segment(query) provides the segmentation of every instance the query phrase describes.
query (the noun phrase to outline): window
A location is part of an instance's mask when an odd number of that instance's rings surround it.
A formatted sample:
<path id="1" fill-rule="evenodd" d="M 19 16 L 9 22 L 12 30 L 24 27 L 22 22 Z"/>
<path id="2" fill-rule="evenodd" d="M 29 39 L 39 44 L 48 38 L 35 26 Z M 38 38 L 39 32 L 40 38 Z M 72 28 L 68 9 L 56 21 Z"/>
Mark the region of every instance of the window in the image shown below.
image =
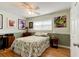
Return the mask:
<path id="1" fill-rule="evenodd" d="M 45 20 L 43 21 L 34 21 L 34 28 L 32 29 L 37 30 L 52 30 L 52 20 Z"/>

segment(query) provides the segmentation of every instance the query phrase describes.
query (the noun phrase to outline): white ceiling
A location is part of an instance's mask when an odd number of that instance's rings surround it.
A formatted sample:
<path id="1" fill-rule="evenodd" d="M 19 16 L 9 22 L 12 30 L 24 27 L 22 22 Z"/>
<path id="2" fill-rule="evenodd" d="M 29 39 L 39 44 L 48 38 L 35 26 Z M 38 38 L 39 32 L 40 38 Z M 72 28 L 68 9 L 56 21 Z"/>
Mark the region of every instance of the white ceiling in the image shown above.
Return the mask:
<path id="1" fill-rule="evenodd" d="M 71 2 L 32 2 L 32 4 L 34 4 L 38 6 L 40 7 L 38 8 L 41 8 L 36 11 L 41 14 L 36 14 L 30 15 L 28 14 L 27 10 L 20 8 L 18 5 L 19 2 L 0 2 L 0 10 L 3 10 L 7 12 L 15 14 L 21 16 L 28 17 L 32 17 L 46 14 L 53 12 L 55 12 L 61 10 L 70 8 Z"/>

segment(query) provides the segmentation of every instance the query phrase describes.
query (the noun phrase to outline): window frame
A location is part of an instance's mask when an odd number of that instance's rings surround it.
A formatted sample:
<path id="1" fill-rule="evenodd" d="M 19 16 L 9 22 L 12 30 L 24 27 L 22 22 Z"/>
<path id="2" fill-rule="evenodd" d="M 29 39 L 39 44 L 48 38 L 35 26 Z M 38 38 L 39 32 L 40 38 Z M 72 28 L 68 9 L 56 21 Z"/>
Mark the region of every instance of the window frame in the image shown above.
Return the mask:
<path id="1" fill-rule="evenodd" d="M 42 31 L 44 30 L 44 31 L 51 31 L 52 30 L 52 26 L 53 26 L 52 24 L 54 23 L 52 23 L 52 20 L 39 20 L 39 21 L 34 21 L 33 23 L 34 23 L 34 27 L 33 27 L 33 30 L 38 30 L 38 31 L 41 30 Z M 50 26 L 50 29 L 45 29 L 46 26 Z M 47 22 L 48 23 L 48 21 L 49 21 L 50 24 L 44 24 L 44 22 Z M 38 26 L 35 25 L 36 22 L 40 23 Z M 35 29 L 35 27 L 38 27 L 38 28 Z M 38 27 L 39 25 L 40 27 Z M 38 28 L 40 28 L 38 29 Z M 45 27 L 44 27 L 45 26 Z"/>

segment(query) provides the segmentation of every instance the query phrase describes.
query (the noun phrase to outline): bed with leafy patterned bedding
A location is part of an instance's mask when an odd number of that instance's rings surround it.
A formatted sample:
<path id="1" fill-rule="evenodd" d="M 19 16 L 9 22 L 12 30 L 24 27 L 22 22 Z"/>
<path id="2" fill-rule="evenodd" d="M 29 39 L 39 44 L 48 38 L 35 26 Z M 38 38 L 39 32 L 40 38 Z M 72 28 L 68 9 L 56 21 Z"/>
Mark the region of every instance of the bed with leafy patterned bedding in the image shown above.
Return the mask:
<path id="1" fill-rule="evenodd" d="M 17 38 L 13 43 L 11 47 L 12 50 L 19 55 L 23 56 L 24 57 L 34 57 L 41 56 L 41 55 L 49 46 L 49 37 L 47 36 L 48 37 L 42 36 L 29 36 L 27 37 Z"/>

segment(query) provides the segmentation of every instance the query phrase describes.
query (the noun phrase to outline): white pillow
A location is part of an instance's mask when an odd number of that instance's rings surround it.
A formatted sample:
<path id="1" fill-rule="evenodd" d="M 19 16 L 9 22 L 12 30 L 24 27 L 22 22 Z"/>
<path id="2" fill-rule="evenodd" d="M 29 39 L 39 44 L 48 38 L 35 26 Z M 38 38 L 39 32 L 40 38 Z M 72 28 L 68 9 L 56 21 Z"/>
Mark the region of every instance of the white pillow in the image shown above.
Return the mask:
<path id="1" fill-rule="evenodd" d="M 35 35 L 47 35 L 49 33 L 41 32 L 36 32 Z"/>
<path id="2" fill-rule="evenodd" d="M 42 35 L 47 35 L 49 33 L 42 32 Z"/>
<path id="3" fill-rule="evenodd" d="M 36 32 L 35 35 L 41 35 L 41 32 Z"/>

